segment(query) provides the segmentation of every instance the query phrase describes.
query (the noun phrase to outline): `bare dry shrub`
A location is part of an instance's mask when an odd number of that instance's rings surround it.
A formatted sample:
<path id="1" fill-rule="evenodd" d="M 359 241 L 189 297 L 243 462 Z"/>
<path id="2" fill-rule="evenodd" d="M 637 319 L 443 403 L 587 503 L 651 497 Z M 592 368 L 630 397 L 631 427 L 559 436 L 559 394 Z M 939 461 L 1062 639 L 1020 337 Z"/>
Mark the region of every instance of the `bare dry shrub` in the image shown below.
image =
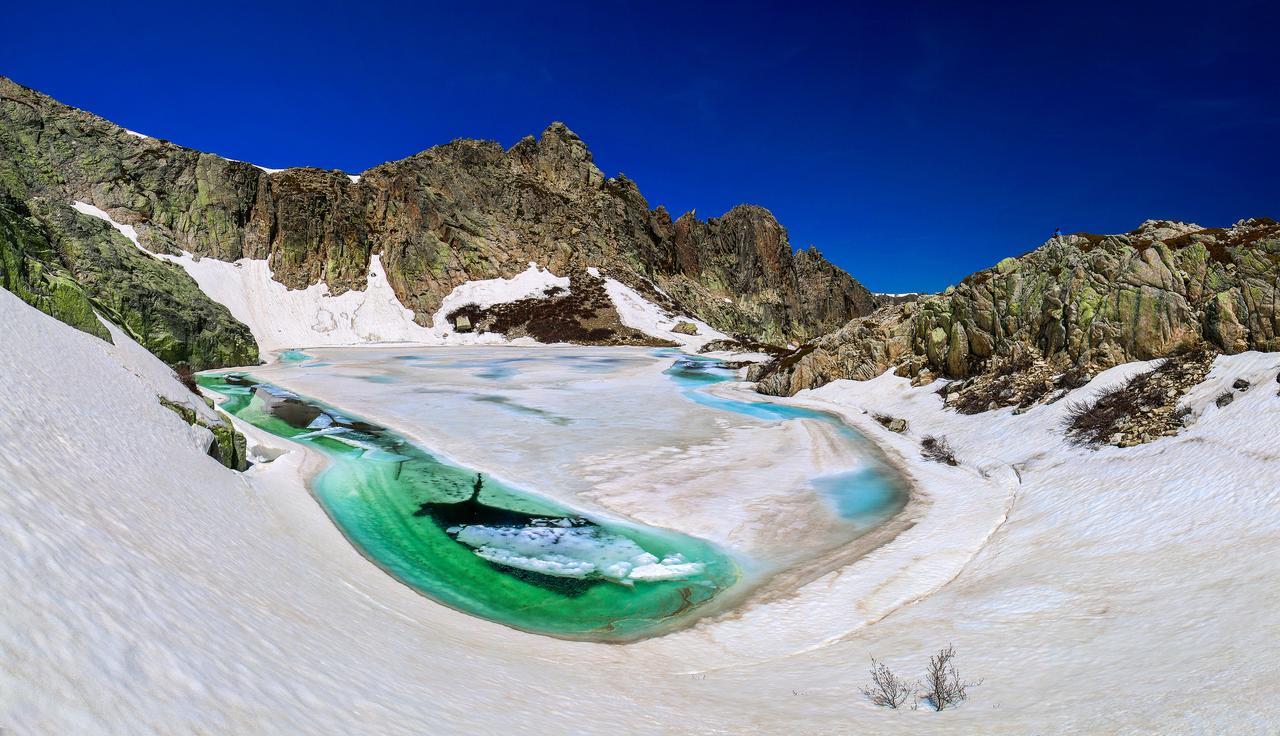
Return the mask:
<path id="1" fill-rule="evenodd" d="M 1114 431 L 1120 419 L 1131 415 L 1138 410 L 1134 395 L 1126 385 L 1111 388 L 1100 393 L 1092 404 L 1081 401 L 1068 404 L 1064 421 L 1067 436 L 1077 444 L 1094 446 L 1106 443 Z"/>
<path id="2" fill-rule="evenodd" d="M 861 693 L 875 705 L 892 709 L 897 709 L 904 705 L 914 694 L 916 690 L 915 685 L 893 674 L 885 664 L 872 658 L 872 666 L 870 672 L 872 683 L 868 686 L 861 687 Z"/>
<path id="3" fill-rule="evenodd" d="M 960 676 L 954 662 L 955 656 L 954 646 L 949 644 L 947 648 L 940 650 L 938 654 L 931 657 L 924 681 L 920 684 L 927 700 L 938 712 L 967 700 L 967 688 L 981 685 L 981 681 L 965 681 Z"/>
<path id="4" fill-rule="evenodd" d="M 1107 443 L 1118 430 L 1123 419 L 1139 415 L 1145 407 L 1149 409 L 1176 403 L 1182 392 L 1178 391 L 1172 397 L 1166 392 L 1170 383 L 1189 386 L 1202 380 L 1213 357 L 1201 346 L 1191 346 L 1179 349 L 1152 371 L 1136 374 L 1123 384 L 1099 393 L 1092 403 L 1080 402 L 1069 404 L 1064 421 L 1064 428 L 1068 439 L 1080 445 L 1097 446 Z"/>
<path id="5" fill-rule="evenodd" d="M 959 463 L 952 448 L 944 437 L 936 437 L 931 434 L 923 438 L 921 444 L 923 457 L 931 461 L 945 463 L 951 466 L 957 466 Z"/>

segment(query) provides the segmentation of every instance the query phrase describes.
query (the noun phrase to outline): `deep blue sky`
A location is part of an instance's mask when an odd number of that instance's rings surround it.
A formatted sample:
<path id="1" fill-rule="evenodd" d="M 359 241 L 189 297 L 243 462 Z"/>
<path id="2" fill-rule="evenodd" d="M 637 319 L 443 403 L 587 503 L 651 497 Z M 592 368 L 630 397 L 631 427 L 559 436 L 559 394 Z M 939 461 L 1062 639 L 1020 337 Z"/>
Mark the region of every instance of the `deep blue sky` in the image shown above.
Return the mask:
<path id="1" fill-rule="evenodd" d="M 507 145 L 560 119 L 585 138 L 606 174 L 626 172 L 654 204 L 711 217 L 742 201 L 768 206 L 788 228 L 797 248 L 812 243 L 875 291 L 935 290 L 1041 242 L 1054 231 L 1126 232 L 1145 218 L 1176 218 L 1223 226 L 1245 216 L 1280 216 L 1280 14 L 1274 2 L 1150 3 L 865 3 L 838 9 L 797 3 L 701 5 L 681 3 L 275 3 L 104 3 L 18 3 L 6 9 L 0 73 L 146 134 L 270 167 L 313 165 L 356 172 L 457 137 L 491 138 Z"/>

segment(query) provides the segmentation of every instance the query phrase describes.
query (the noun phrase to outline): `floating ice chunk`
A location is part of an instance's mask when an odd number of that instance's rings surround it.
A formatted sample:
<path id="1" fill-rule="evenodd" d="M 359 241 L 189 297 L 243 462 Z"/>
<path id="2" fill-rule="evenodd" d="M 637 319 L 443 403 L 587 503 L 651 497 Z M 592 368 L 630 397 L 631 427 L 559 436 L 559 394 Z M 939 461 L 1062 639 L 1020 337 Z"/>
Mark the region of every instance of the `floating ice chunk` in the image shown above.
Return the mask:
<path id="1" fill-rule="evenodd" d="M 690 562 L 679 553 L 667 556 L 662 561 L 636 567 L 630 573 L 630 579 L 647 581 L 682 579 L 700 574 L 704 568 L 704 563 Z"/>
<path id="2" fill-rule="evenodd" d="M 682 579 L 700 574 L 704 568 L 703 563 L 690 562 L 681 554 L 668 555 L 661 560 L 628 538 L 605 531 L 599 527 L 563 525 L 554 522 L 548 525 L 517 527 L 495 527 L 472 525 L 449 529 L 458 541 L 474 548 L 477 555 L 487 560 L 517 568 L 560 577 L 582 578 L 598 577 L 629 585 L 638 580 L 648 581 Z"/>
<path id="3" fill-rule="evenodd" d="M 293 439 L 298 440 L 302 440 L 325 436 L 329 436 L 341 440 L 337 435 L 347 432 L 347 428 L 331 426 L 322 429 L 297 435 Z M 348 444 L 354 444 L 349 441 Z"/>
<path id="4" fill-rule="evenodd" d="M 520 569 L 537 572 L 559 577 L 584 578 L 596 571 L 596 566 L 592 562 L 574 559 L 565 555 L 547 554 L 540 557 L 526 556 L 504 549 L 486 546 L 476 550 L 475 554 L 484 559 Z"/>
<path id="5" fill-rule="evenodd" d="M 307 426 L 308 429 L 323 429 L 333 425 L 333 420 L 328 414 L 321 413 L 313 420 Z"/>

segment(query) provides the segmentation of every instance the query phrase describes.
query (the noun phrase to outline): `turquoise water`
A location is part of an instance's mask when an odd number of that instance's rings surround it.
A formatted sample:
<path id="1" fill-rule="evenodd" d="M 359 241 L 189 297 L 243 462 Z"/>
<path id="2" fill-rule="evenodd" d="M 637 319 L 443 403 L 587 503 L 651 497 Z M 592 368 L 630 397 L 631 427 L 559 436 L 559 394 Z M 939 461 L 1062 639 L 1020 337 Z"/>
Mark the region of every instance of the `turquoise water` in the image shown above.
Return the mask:
<path id="1" fill-rule="evenodd" d="M 464 612 L 527 631 L 571 639 L 626 642 L 679 629 L 737 599 L 742 574 L 737 561 L 711 543 L 668 530 L 590 517 L 544 497 L 487 477 L 473 498 L 476 472 L 444 460 L 391 431 L 332 406 L 244 376 L 224 373 L 200 375 L 199 383 L 227 397 L 222 408 L 257 427 L 320 450 L 331 462 L 311 483 L 314 496 L 345 535 L 368 559 L 427 597 Z M 832 414 L 769 402 L 729 399 L 706 393 L 706 387 L 736 378 L 720 361 L 671 351 L 656 351 L 673 362 L 665 372 L 684 398 L 714 410 L 738 413 L 763 422 L 806 420 L 827 422 L 838 435 L 856 444 L 866 441 Z M 859 468 L 815 478 L 811 486 L 853 530 L 869 529 L 901 508 L 902 496 L 889 470 L 871 459 Z M 429 353 L 386 356 L 401 366 L 461 368 L 485 382 L 507 384 L 523 370 L 547 359 L 584 378 L 643 363 L 646 358 L 565 354 L 548 357 L 459 358 Z M 575 419 L 525 404 L 496 388 L 467 397 L 556 427 L 571 424 Z M 299 351 L 287 351 L 280 357 L 307 370 L 331 365 Z M 389 375 L 369 372 L 351 373 L 351 366 L 339 364 L 340 375 L 381 384 L 397 381 Z M 444 390 L 424 381 L 405 388 L 415 394 Z"/>
<path id="2" fill-rule="evenodd" d="M 712 395 L 702 390 L 707 386 L 737 379 L 736 371 L 726 368 L 720 360 L 664 350 L 658 354 L 672 357 L 675 363 L 664 372 L 681 386 L 683 395 L 690 400 L 714 409 L 741 414 L 765 421 L 815 420 L 830 424 L 839 436 L 864 447 L 865 466 L 848 471 L 813 478 L 814 489 L 829 502 L 836 513 L 846 519 L 871 525 L 896 513 L 905 501 L 905 494 L 897 482 L 893 471 L 876 461 L 868 441 L 833 414 L 801 407 L 773 403 L 766 400 L 744 401 Z"/>
<path id="3" fill-rule="evenodd" d="M 242 374 L 204 374 L 199 384 L 227 397 L 221 407 L 258 428 L 320 450 L 331 462 L 311 484 L 315 497 L 345 535 L 367 557 L 396 578 L 430 598 L 461 611 L 527 631 L 565 638 L 623 642 L 661 634 L 681 627 L 712 610 L 708 603 L 735 585 L 741 575 L 733 559 L 708 542 L 663 529 L 583 517 L 561 504 L 484 477 L 476 495 L 477 473 L 446 462 L 392 432 L 323 403 L 300 396 Z"/>

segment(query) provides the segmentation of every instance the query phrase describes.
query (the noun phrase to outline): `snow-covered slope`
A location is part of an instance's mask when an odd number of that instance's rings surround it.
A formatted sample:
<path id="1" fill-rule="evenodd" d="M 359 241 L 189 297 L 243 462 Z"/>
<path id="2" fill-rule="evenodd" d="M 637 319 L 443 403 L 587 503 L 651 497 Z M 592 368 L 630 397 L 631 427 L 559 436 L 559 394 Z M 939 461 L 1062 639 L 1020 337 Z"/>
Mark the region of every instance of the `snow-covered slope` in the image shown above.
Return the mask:
<path id="1" fill-rule="evenodd" d="M 725 620 L 631 646 L 594 645 L 527 635 L 460 614 L 416 596 L 354 552 L 300 483 L 315 459 L 296 451 L 237 475 L 203 454 L 180 419 L 156 402 L 156 394 L 180 391 L 156 360 L 125 342 L 114 347 L 51 319 L 0 289 L 0 586 L 0 726 L 16 733 L 170 734 L 175 733 L 634 733 L 1269 734 L 1280 721 L 1280 707 L 1273 698 L 1274 644 L 1280 625 L 1274 582 L 1280 570 L 1280 462 L 1274 445 L 1280 414 L 1275 381 L 1280 355 L 1250 353 L 1218 359 L 1210 378 L 1187 399 L 1199 418 L 1182 435 L 1134 448 L 1091 451 L 1064 446 L 1059 428 L 1065 403 L 965 417 L 942 413 L 934 391 L 888 375 L 864 383 L 836 382 L 799 400 L 842 412 L 916 479 L 926 500 L 912 530 L 791 596 L 766 601 Z M 985 680 L 963 707 L 943 713 L 878 710 L 856 695 L 872 655 L 910 677 L 919 677 L 928 654 L 954 642 L 964 676 Z M 924 434 L 946 435 L 963 463 L 955 468 L 921 461 L 917 444 Z M 884 432 L 864 410 L 908 418 L 907 435 Z M 1081 392 L 1094 392 L 1143 367 L 1131 364 L 1101 375 Z M 1212 399 L 1239 377 L 1253 384 L 1222 409 Z"/>
<path id="2" fill-rule="evenodd" d="M 695 318 L 672 314 L 646 299 L 635 290 L 610 277 L 605 277 L 605 289 L 618 312 L 623 324 L 655 337 L 673 341 L 688 349 L 695 350 L 708 342 L 718 339 L 727 339 L 726 335 Z M 675 331 L 675 327 L 681 322 L 693 324 L 697 332 L 693 335 Z M 589 268 L 591 275 L 599 277 L 600 273 L 597 269 Z"/>
<path id="3" fill-rule="evenodd" d="M 412 312 L 401 305 L 387 280 L 378 255 L 371 256 L 366 290 L 332 295 L 323 281 L 301 290 L 291 290 L 273 279 L 267 260 L 244 259 L 231 263 L 209 258 L 196 259 L 185 253 L 180 257 L 162 256 L 181 265 L 208 296 L 228 307 L 232 315 L 249 327 L 262 352 L 302 346 L 345 345 L 372 342 L 429 342 L 435 339 L 431 331 L 415 323 Z"/>

